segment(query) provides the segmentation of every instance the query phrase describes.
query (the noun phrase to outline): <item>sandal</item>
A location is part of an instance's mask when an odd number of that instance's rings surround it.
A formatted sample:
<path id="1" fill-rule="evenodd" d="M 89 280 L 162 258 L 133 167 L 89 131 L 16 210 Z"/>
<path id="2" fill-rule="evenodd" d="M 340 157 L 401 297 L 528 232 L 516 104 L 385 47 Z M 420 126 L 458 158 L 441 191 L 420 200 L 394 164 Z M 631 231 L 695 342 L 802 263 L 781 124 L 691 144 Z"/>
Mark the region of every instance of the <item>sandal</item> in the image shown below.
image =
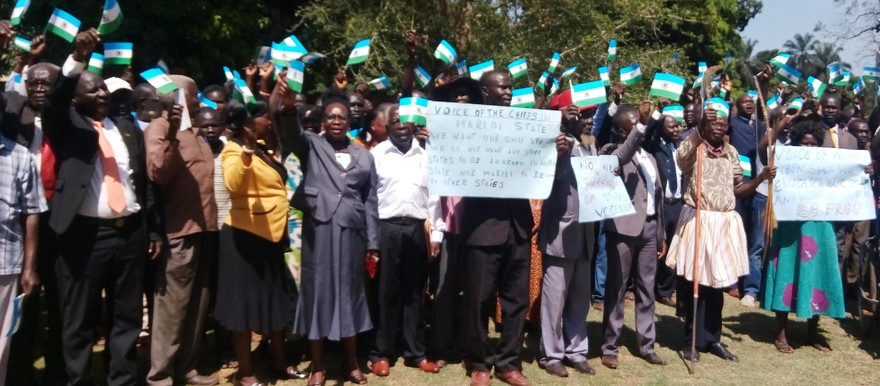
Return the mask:
<path id="1" fill-rule="evenodd" d="M 789 354 L 794 353 L 794 349 L 786 342 L 774 341 L 774 345 L 777 350 L 782 353 Z"/>
<path id="2" fill-rule="evenodd" d="M 828 352 L 833 351 L 825 339 L 820 336 L 812 339 L 808 342 L 812 347 L 818 351 L 823 352 Z"/>
<path id="3" fill-rule="evenodd" d="M 358 372 L 354 374 L 350 373 L 346 377 L 349 382 L 359 385 L 365 385 L 369 382 L 368 381 L 367 377 L 359 370 L 352 370 Z"/>

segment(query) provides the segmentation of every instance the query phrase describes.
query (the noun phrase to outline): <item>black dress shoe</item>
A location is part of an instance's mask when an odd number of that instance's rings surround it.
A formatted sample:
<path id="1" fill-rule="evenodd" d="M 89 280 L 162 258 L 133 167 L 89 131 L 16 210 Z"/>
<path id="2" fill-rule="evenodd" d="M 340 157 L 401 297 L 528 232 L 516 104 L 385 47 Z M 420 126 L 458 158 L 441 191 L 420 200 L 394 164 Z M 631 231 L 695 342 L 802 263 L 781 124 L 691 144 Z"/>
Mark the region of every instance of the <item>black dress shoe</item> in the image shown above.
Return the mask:
<path id="1" fill-rule="evenodd" d="M 584 374 L 591 375 L 595 375 L 596 372 L 595 369 L 590 366 L 586 360 L 582 361 L 574 362 L 567 361 L 567 364 L 578 372 Z"/>
<path id="2" fill-rule="evenodd" d="M 729 351 L 725 345 L 719 342 L 709 344 L 708 351 L 717 356 L 728 361 L 739 362 L 738 357 Z"/>
<path id="3" fill-rule="evenodd" d="M 569 374 L 564 366 L 559 362 L 554 361 L 549 363 L 544 366 L 545 371 L 549 374 L 559 377 L 563 377 L 564 378 L 569 376 Z"/>
<path id="4" fill-rule="evenodd" d="M 690 345 L 683 350 L 683 356 L 685 360 L 686 361 L 690 361 L 693 356 L 694 362 L 699 362 L 700 360 L 700 355 L 699 351 L 694 351 L 692 354 L 691 351 Z"/>
<path id="5" fill-rule="evenodd" d="M 675 301 L 673 301 L 671 297 L 659 297 L 657 301 L 658 303 L 671 307 L 675 307 L 677 306 Z"/>

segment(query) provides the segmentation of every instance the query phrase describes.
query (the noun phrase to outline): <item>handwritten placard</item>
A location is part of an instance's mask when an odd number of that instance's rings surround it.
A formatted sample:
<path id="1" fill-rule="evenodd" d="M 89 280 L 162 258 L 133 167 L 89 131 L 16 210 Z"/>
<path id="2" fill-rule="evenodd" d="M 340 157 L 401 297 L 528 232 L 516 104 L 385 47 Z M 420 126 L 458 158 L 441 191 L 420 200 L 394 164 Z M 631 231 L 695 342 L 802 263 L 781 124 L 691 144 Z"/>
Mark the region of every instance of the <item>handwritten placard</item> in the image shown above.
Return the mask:
<path id="1" fill-rule="evenodd" d="M 618 158 L 613 155 L 571 157 L 571 163 L 577 180 L 579 204 L 579 222 L 592 222 L 636 213 L 630 197 L 620 176 L 614 174 L 614 169 L 619 166 Z"/>
<path id="2" fill-rule="evenodd" d="M 874 219 L 876 214 L 873 205 L 873 199 L 869 177 L 863 172 L 867 165 L 871 162 L 869 152 L 864 150 L 847 150 L 813 147 L 778 146 L 776 150 L 776 162 L 777 172 L 773 187 L 774 198 L 773 207 L 778 221 L 806 221 L 810 220 L 847 221 Z"/>
<path id="3" fill-rule="evenodd" d="M 431 195 L 477 197 L 545 199 L 549 196 L 554 178 L 557 156 L 555 141 L 560 129 L 561 115 L 559 111 L 439 102 L 431 101 L 428 107 L 427 127 L 431 130 L 431 137 L 427 140 L 429 179 L 428 184 Z"/>

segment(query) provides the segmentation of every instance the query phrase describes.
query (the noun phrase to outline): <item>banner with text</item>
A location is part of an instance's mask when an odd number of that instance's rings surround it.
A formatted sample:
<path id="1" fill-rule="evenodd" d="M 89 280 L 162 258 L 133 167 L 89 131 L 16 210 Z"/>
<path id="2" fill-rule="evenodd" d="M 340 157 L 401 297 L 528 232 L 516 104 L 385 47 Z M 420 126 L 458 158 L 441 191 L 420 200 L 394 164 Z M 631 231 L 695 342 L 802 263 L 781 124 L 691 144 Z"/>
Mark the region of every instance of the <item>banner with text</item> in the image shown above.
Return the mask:
<path id="1" fill-rule="evenodd" d="M 577 181 L 579 204 L 579 222 L 591 222 L 628 215 L 635 213 L 630 197 L 620 176 L 614 174 L 614 169 L 619 166 L 617 156 L 611 155 L 572 157 L 571 162 Z"/>
<path id="2" fill-rule="evenodd" d="M 869 152 L 864 150 L 845 150 L 829 148 L 784 146 L 777 146 L 775 163 L 777 172 L 773 187 L 774 198 L 773 207 L 778 221 L 808 221 L 813 220 L 836 221 L 850 221 L 874 219 L 876 215 L 873 204 L 873 198 L 869 176 L 863 171 L 871 161 Z"/>
<path id="3" fill-rule="evenodd" d="M 561 115 L 559 111 L 439 102 L 431 101 L 428 108 L 427 126 L 432 132 L 427 142 L 429 177 L 429 190 L 432 195 L 476 197 L 545 199 L 549 196 L 554 179 L 557 156 L 555 141 L 560 129 Z"/>

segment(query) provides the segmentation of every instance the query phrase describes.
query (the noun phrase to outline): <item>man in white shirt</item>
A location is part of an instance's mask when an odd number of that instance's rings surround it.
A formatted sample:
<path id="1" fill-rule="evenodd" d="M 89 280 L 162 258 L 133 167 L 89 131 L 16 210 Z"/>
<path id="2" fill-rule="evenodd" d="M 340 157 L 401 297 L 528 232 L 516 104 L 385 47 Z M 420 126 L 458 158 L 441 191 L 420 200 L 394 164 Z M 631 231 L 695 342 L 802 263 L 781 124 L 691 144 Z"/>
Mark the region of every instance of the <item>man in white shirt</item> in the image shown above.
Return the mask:
<path id="1" fill-rule="evenodd" d="M 396 360 L 397 337 L 402 336 L 404 364 L 431 373 L 438 373 L 440 368 L 426 358 L 420 317 L 421 299 L 426 282 L 429 261 L 438 256 L 445 226 L 441 220 L 439 197 L 429 196 L 427 188 L 427 153 L 415 141 L 413 124 L 400 122 L 399 105 L 392 105 L 387 112 L 389 138 L 372 149 L 378 178 L 377 184 L 381 239 L 381 258 L 378 271 L 378 316 L 375 342 L 370 354 L 373 374 L 386 377 L 389 373 L 390 361 Z M 426 220 L 430 220 L 430 254 L 426 232 Z"/>

